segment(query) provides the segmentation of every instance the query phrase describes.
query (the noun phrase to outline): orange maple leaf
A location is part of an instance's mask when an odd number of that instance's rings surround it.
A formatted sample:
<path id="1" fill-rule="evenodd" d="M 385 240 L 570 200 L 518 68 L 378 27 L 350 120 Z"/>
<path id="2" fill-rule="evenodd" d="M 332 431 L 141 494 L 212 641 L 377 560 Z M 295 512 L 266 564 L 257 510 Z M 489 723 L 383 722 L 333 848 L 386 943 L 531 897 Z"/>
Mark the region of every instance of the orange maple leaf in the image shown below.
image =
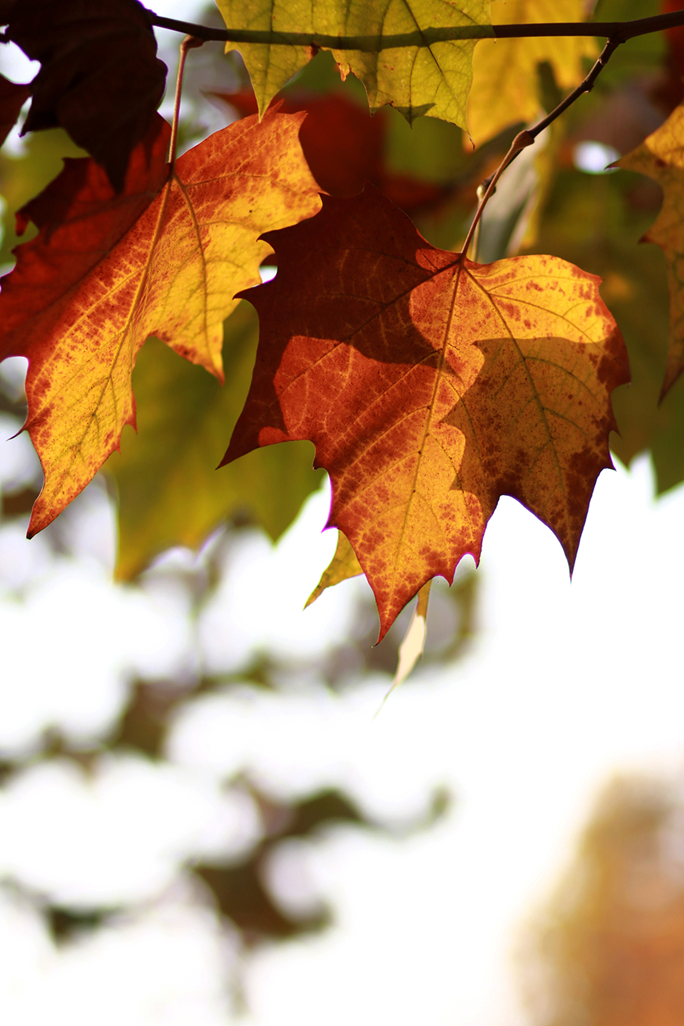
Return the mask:
<path id="1" fill-rule="evenodd" d="M 16 355 L 29 357 L 27 387 L 29 432 L 45 472 L 45 486 L 33 509 L 29 536 L 46 526 L 86 485 L 119 442 L 124 424 L 136 425 L 131 376 L 137 353 L 147 337 L 154 334 L 183 356 L 221 378 L 222 323 L 236 305 L 235 292 L 260 282 L 258 267 L 271 248 L 258 236 L 276 221 L 282 226 L 314 214 L 320 206 L 318 189 L 301 152 L 297 132 L 304 116 L 269 112 L 262 121 L 250 117 L 216 133 L 178 159 L 172 174 L 166 161 L 169 127 L 158 115 L 147 140 L 133 150 L 122 194 L 116 195 L 103 169 L 89 158 L 67 161 L 63 173 L 17 215 L 21 225 L 31 220 L 41 229 L 35 239 L 17 248 L 17 267 L 3 279 L 0 297 L 0 359 Z"/>
<path id="2" fill-rule="evenodd" d="M 383 636 L 404 604 L 437 574 L 451 582 L 458 562 L 467 552 L 479 559 L 484 529 L 502 493 L 515 497 L 555 531 L 572 568 L 595 480 L 602 469 L 612 467 L 607 440 L 615 426 L 609 393 L 629 377 L 624 341 L 598 293 L 599 279 L 556 257 L 527 255 L 482 266 L 433 247 L 422 238 L 404 214 L 369 187 L 361 196 L 348 199 L 324 197 L 322 213 L 307 222 L 266 236 L 277 252 L 279 271 L 275 280 L 245 295 L 260 312 L 261 336 L 251 391 L 223 462 L 228 462 L 256 447 L 292 439 L 310 439 L 316 445 L 317 463 L 332 475 L 333 500 L 328 526 L 337 526 L 348 538 L 377 598 Z"/>

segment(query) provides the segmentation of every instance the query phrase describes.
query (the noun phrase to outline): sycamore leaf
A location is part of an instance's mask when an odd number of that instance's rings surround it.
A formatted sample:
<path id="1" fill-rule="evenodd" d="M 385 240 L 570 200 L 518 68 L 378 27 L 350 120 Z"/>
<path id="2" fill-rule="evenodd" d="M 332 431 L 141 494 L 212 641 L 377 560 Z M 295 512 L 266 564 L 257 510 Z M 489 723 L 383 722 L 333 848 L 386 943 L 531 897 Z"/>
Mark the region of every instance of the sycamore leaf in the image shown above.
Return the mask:
<path id="1" fill-rule="evenodd" d="M 122 190 L 130 152 L 147 134 L 164 92 L 167 67 L 156 57 L 156 40 L 144 7 L 135 0 L 22 0 L 9 11 L 8 38 L 20 46 L 30 59 L 41 61 L 42 66 L 31 86 L 33 99 L 23 132 L 63 126 L 73 140 L 105 168 L 117 192 Z"/>
<path id="2" fill-rule="evenodd" d="M 537 66 L 545 61 L 551 65 L 558 87 L 564 90 L 574 88 L 584 77 L 583 58 L 595 58 L 598 53 L 595 40 L 590 36 L 483 40 L 475 51 L 473 65 L 473 81 L 468 100 L 468 130 L 475 145 L 479 145 L 513 123 L 521 122 L 528 123 L 540 115 L 541 103 Z M 561 22 L 585 21 L 587 5 L 581 0 L 495 0 L 491 8 L 493 24 Z"/>
<path id="3" fill-rule="evenodd" d="M 320 205 L 317 188 L 305 163 L 296 135 L 303 116 L 269 113 L 262 122 L 250 117 L 216 133 L 178 159 L 171 177 L 165 159 L 169 127 L 158 117 L 153 138 L 133 151 L 122 195 L 116 196 L 102 169 L 92 159 L 69 160 L 62 174 L 18 215 L 23 224 L 32 219 L 41 230 L 35 239 L 17 248 L 17 267 L 3 279 L 0 300 L 0 358 L 21 354 L 30 360 L 27 381 L 28 416 L 26 425 L 45 471 L 45 485 L 32 514 L 30 535 L 46 526 L 87 483 L 118 444 L 124 424 L 136 424 L 131 375 L 137 353 L 148 335 L 156 335 L 181 355 L 221 377 L 222 323 L 236 305 L 235 292 L 260 281 L 258 269 L 270 246 L 258 237 L 267 226 L 290 224 L 315 213 Z"/>
<path id="4" fill-rule="evenodd" d="M 293 439 L 311 439 L 318 461 L 331 475 L 333 495 L 329 526 L 337 526 L 348 538 L 377 598 L 383 635 L 404 605 L 431 577 L 442 575 L 451 583 L 458 562 L 468 552 L 478 561 L 485 527 L 502 493 L 517 498 L 553 530 L 573 565 L 594 484 L 601 470 L 611 466 L 607 439 L 615 424 L 609 398 L 613 388 L 629 379 L 623 339 L 598 293 L 598 279 L 555 257 L 517 257 L 482 266 L 429 246 L 400 211 L 369 187 L 361 196 L 348 199 L 325 197 L 318 217 L 266 237 L 276 250 L 279 270 L 275 280 L 248 293 L 260 316 L 261 340 L 250 393 L 223 462 L 228 462 L 258 446 Z"/>
<path id="5" fill-rule="evenodd" d="M 491 26 L 486 0 L 347 0 L 328 0 L 324 5 L 307 0 L 295 5 L 289 0 L 216 0 L 228 29 L 278 32 L 317 37 L 317 48 L 331 50 L 343 76 L 352 73 L 364 83 L 372 112 L 387 102 L 401 111 L 409 121 L 424 114 L 465 126 L 465 107 L 472 76 L 472 54 L 477 40 L 466 35 L 475 26 Z M 226 49 L 238 49 L 243 56 L 262 112 L 290 78 L 308 63 L 315 51 L 310 45 L 227 44 Z M 463 29 L 465 38 L 433 41 L 428 38 L 430 29 Z M 339 36 L 359 38 L 359 50 L 335 50 L 334 38 Z M 388 44 L 393 36 L 409 37 L 416 45 L 378 48 L 378 43 Z"/>
<path id="6" fill-rule="evenodd" d="M 632 375 L 631 387 L 619 389 L 612 397 L 619 433 L 611 438 L 611 450 L 626 465 L 643 450 L 651 450 L 658 493 L 684 481 L 684 380 L 678 380 L 662 402 L 658 402 L 667 356 L 668 328 L 668 292 L 665 260 L 662 251 L 634 244 L 653 220 L 653 211 L 661 205 L 656 185 L 644 178 L 626 171 L 593 177 L 588 189 L 586 174 L 570 167 L 558 171 L 552 192 L 539 221 L 539 233 L 532 251 L 554 253 L 603 278 L 601 294 L 621 328 L 627 348 Z"/>
<path id="7" fill-rule="evenodd" d="M 31 92 L 31 86 L 16 84 L 0 75 L 0 145 L 5 141 L 17 120 L 23 104 Z"/>
<path id="8" fill-rule="evenodd" d="M 118 495 L 119 548 L 116 574 L 119 579 L 132 579 L 158 554 L 173 545 L 198 546 L 217 525 L 229 518 L 247 516 L 276 540 L 293 521 L 307 495 L 320 485 L 320 473 L 313 470 L 310 443 L 271 447 L 217 472 L 216 468 L 221 456 L 220 441 L 226 429 L 236 422 L 248 390 L 258 339 L 258 320 L 251 306 L 243 301 L 224 324 L 223 360 L 227 383 L 222 387 L 214 377 L 179 357 L 156 339 L 148 339 L 138 357 L 133 376 L 137 410 L 138 433 L 124 432 L 120 453 L 113 453 L 104 468 L 115 479 Z"/>
<path id="9" fill-rule="evenodd" d="M 338 536 L 336 550 L 329 565 L 323 573 L 318 584 L 307 600 L 305 608 L 317 599 L 326 589 L 363 573 L 363 570 L 349 541 L 340 529 Z"/>
<path id="10" fill-rule="evenodd" d="M 665 123 L 647 138 L 640 146 L 616 162 L 617 166 L 642 173 L 656 180 L 663 189 L 664 197 L 662 209 L 657 219 L 642 241 L 655 243 L 663 250 L 667 265 L 670 296 L 670 335 L 666 369 L 661 391 L 661 398 L 667 393 L 684 369 L 684 203 L 681 198 L 684 191 L 684 104 L 680 104 L 672 113 Z"/>

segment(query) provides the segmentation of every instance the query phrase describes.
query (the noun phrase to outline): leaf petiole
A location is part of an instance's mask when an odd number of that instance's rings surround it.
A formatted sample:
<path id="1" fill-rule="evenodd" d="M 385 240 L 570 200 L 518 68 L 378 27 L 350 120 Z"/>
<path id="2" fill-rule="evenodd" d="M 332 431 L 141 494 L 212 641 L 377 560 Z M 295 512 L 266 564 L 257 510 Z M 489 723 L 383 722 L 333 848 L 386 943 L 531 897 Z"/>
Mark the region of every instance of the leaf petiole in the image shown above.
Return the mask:
<path id="1" fill-rule="evenodd" d="M 191 35 L 186 35 L 179 46 L 179 62 L 176 82 L 172 128 L 169 144 L 168 162 L 170 166 L 170 175 L 173 171 L 176 155 L 180 108 L 184 71 L 188 50 L 204 45 L 205 40 Z"/>

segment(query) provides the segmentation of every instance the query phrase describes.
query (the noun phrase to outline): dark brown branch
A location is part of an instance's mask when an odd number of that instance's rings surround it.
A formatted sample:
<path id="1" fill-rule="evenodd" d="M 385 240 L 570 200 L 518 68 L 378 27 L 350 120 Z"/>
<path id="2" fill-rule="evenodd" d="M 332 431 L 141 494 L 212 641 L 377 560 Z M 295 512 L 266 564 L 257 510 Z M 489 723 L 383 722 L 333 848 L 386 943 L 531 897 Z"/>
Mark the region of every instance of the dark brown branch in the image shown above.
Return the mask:
<path id="1" fill-rule="evenodd" d="M 489 200 L 495 191 L 496 184 L 503 173 L 523 150 L 534 143 L 537 137 L 581 96 L 591 90 L 597 78 L 614 52 L 623 40 L 611 37 L 606 43 L 596 62 L 581 83 L 550 112 L 533 127 L 522 131 L 516 136 L 506 154 L 494 174 L 481 183 L 478 195 L 482 195 L 467 235 L 460 257 L 461 262 L 466 258 L 469 246 Z"/>
<path id="2" fill-rule="evenodd" d="M 440 42 L 470 39 L 581 36 L 598 36 L 614 40 L 619 43 L 635 37 L 684 25 L 684 10 L 625 22 L 556 23 L 505 25 L 479 25 L 448 28 L 428 28 L 412 32 L 381 36 L 338 36 L 313 33 L 226 29 L 216 29 L 160 16 L 148 10 L 151 25 L 176 31 L 208 41 L 297 46 L 311 46 L 341 50 L 356 50 L 364 52 L 376 52 L 386 49 L 417 46 L 424 47 Z"/>

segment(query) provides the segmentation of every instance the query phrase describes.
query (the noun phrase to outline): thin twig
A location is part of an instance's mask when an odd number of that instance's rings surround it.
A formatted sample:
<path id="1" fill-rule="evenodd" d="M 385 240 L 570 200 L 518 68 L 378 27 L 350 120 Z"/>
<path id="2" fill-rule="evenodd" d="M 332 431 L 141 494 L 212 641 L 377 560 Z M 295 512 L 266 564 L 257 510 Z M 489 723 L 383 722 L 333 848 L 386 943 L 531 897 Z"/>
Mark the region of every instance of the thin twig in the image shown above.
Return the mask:
<path id="1" fill-rule="evenodd" d="M 339 50 L 354 50 L 373 53 L 392 48 L 417 47 L 428 47 L 436 43 L 470 39 L 587 36 L 597 36 L 622 42 L 635 37 L 684 25 L 684 9 L 675 12 L 623 22 L 594 22 L 493 25 L 476 25 L 427 28 L 411 32 L 383 35 L 347 36 L 300 32 L 285 32 L 243 29 L 217 29 L 161 16 L 148 9 L 147 13 L 151 25 L 184 33 L 206 41 L 214 41 L 281 46 L 310 46 Z"/>
<path id="2" fill-rule="evenodd" d="M 193 48 L 197 48 L 203 45 L 206 40 L 187 34 L 182 41 L 179 48 L 179 63 L 177 73 L 171 134 L 169 143 L 168 160 L 170 167 L 171 174 L 175 166 L 181 98 L 184 70 L 188 51 Z"/>
<path id="3" fill-rule="evenodd" d="M 466 258 L 470 244 L 479 225 L 486 205 L 494 192 L 497 183 L 502 174 L 523 149 L 533 144 L 537 137 L 581 96 L 591 90 L 598 76 L 605 67 L 612 54 L 622 42 L 622 38 L 612 38 L 607 41 L 599 57 L 583 81 L 549 113 L 533 127 L 518 133 L 495 173 L 483 182 L 478 190 L 479 203 L 465 241 L 459 258 L 462 263 Z"/>

